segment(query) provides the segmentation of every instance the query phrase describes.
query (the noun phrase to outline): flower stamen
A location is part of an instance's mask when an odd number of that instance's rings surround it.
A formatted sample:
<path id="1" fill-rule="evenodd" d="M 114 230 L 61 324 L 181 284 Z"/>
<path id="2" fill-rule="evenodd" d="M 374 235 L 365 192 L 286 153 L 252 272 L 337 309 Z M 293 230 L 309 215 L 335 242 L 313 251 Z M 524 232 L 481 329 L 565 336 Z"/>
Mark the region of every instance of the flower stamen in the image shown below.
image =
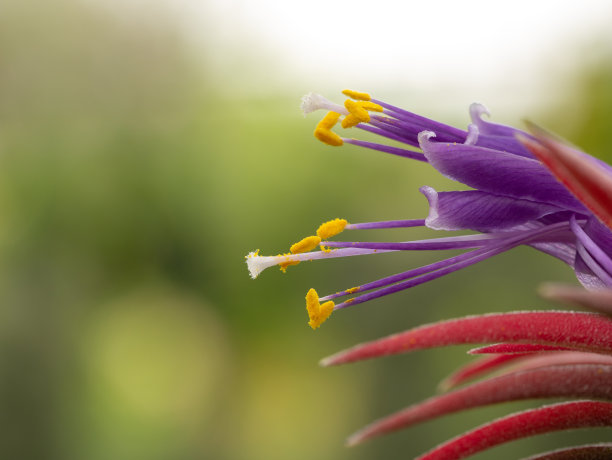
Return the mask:
<path id="1" fill-rule="evenodd" d="M 363 92 L 356 91 L 348 89 L 342 90 L 342 94 L 346 95 L 346 96 L 356 100 L 364 101 L 368 101 L 372 100 L 370 94 Z"/>
<path id="2" fill-rule="evenodd" d="M 309 317 L 309 326 L 314 330 L 318 328 L 332 314 L 334 307 L 334 301 L 327 301 L 321 305 L 316 290 L 311 288 L 306 295 L 306 307 Z"/>
<path id="3" fill-rule="evenodd" d="M 326 240 L 341 233 L 344 230 L 348 223 L 347 220 L 337 218 L 326 222 L 320 225 L 316 232 L 318 237 L 322 240 Z"/>

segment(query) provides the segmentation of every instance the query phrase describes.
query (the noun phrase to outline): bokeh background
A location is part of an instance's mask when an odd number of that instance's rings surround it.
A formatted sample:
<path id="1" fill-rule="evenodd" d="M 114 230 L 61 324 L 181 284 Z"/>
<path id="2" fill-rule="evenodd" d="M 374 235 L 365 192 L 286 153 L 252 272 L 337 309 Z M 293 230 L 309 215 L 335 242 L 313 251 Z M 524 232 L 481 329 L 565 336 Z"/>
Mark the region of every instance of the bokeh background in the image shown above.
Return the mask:
<path id="1" fill-rule="evenodd" d="M 340 459 L 409 458 L 486 420 L 530 406 L 517 403 L 447 417 L 347 450 L 343 438 L 373 419 L 433 394 L 437 382 L 466 359 L 465 348 L 429 351 L 330 369 L 317 367 L 318 359 L 348 346 L 426 322 L 467 314 L 549 306 L 534 294 L 538 284 L 549 279 L 574 282 L 570 269 L 529 249 L 519 249 L 433 283 L 338 313 L 315 333 L 308 328 L 302 299 L 310 286 L 327 293 L 438 259 L 440 254 L 395 254 L 304 264 L 282 273 L 271 268 L 255 282 L 248 277 L 243 257 L 251 250 L 277 254 L 327 220 L 342 216 L 353 222 L 423 217 L 427 210 L 418 186 L 453 187 L 425 165 L 350 147 L 335 150 L 311 138 L 317 116 L 303 118 L 298 108 L 300 96 L 313 89 L 341 101 L 340 90 L 350 86 L 448 123 L 466 126 L 469 102 L 485 102 L 497 120 L 518 125 L 525 116 L 555 131 L 595 155 L 612 161 L 612 8 L 608 2 L 468 2 L 293 2 L 221 0 L 188 1 L 4 0 L 0 4 L 0 449 L 8 459 Z M 602 430 L 539 437 L 514 443 L 474 457 L 482 459 L 515 458 L 545 449 L 610 436 Z M 417 230 L 362 234 L 362 238 L 398 240 L 424 236 Z"/>

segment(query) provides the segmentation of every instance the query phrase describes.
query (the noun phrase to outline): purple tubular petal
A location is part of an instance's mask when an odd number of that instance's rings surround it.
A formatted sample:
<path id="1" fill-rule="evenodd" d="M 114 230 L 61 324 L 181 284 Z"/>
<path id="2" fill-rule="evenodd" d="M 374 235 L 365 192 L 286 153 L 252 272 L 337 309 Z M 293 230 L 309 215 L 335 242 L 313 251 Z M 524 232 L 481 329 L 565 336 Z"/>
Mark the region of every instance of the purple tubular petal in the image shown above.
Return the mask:
<path id="1" fill-rule="evenodd" d="M 417 460 L 456 460 L 468 457 L 473 454 L 510 441 L 545 433 L 562 430 L 606 426 L 612 426 L 612 403 L 592 401 L 576 401 L 567 403 L 556 404 L 518 413 L 490 422 L 450 440 L 418 458 Z"/>
<path id="2" fill-rule="evenodd" d="M 475 145 L 486 148 L 498 150 L 529 158 L 533 158 L 533 154 L 514 137 L 493 136 L 480 133 L 478 139 Z"/>
<path id="3" fill-rule="evenodd" d="M 419 143 L 426 157 L 433 167 L 448 178 L 458 181 L 478 190 L 494 194 L 544 203 L 554 205 L 581 213 L 586 213 L 584 206 L 543 167 L 538 161 L 508 153 L 471 145 L 433 142 L 428 139 L 435 134 L 429 132 L 419 133 Z"/>
<path id="4" fill-rule="evenodd" d="M 476 407 L 509 401 L 538 398 L 555 398 L 564 397 L 612 400 L 612 387 L 609 383 L 612 379 L 612 366 L 586 364 L 578 365 L 554 366 L 509 374 L 479 382 L 443 395 L 431 398 L 376 421 L 351 436 L 348 441 L 348 445 L 354 445 L 368 439 L 407 427 L 448 414 Z"/>
<path id="5" fill-rule="evenodd" d="M 362 123 L 361 123 L 357 125 L 356 124 L 356 128 L 384 137 L 390 139 L 400 142 L 405 143 L 414 147 L 419 147 L 418 140 L 410 138 L 409 140 L 406 136 L 401 136 L 393 133 L 388 130 Z"/>
<path id="6" fill-rule="evenodd" d="M 576 246 L 577 250 L 577 259 L 580 258 L 581 260 L 600 281 L 604 286 L 608 287 L 612 287 L 612 278 L 599 264 L 584 247 L 579 241 Z"/>
<path id="7" fill-rule="evenodd" d="M 385 130 L 388 130 L 400 136 L 404 137 L 411 142 L 418 142 L 418 133 L 426 129 L 430 129 L 425 125 L 407 120 L 375 115 L 373 115 L 370 120 L 370 124 Z M 439 132 L 440 139 L 442 139 L 446 142 L 458 142 L 462 143 L 466 137 L 464 133 L 460 137 L 441 131 L 443 132 Z"/>
<path id="8" fill-rule="evenodd" d="M 381 144 L 358 140 L 356 139 L 344 139 L 344 143 L 363 147 L 399 156 L 419 161 L 428 162 L 424 155 L 420 152 L 413 151 L 409 150 L 385 145 Z"/>
<path id="9" fill-rule="evenodd" d="M 589 218 L 584 226 L 584 231 L 594 243 L 598 247 L 602 250 L 604 254 L 612 254 L 612 231 L 609 229 L 595 218 Z"/>
<path id="10" fill-rule="evenodd" d="M 345 225 L 345 230 L 368 229 L 377 229 L 398 228 L 402 228 L 421 227 L 425 225 L 425 219 L 414 219 L 412 220 L 402 220 L 386 221 L 372 222 L 349 224 Z"/>
<path id="11" fill-rule="evenodd" d="M 486 107 L 478 103 L 471 104 L 469 109 L 471 120 L 478 128 L 480 133 L 486 135 L 496 136 L 510 138 L 514 138 L 518 133 L 529 138 L 533 137 L 524 132 L 512 127 L 496 123 L 489 122 L 482 119 L 482 114 L 490 115 Z"/>
<path id="12" fill-rule="evenodd" d="M 484 232 L 510 228 L 539 218 L 545 215 L 561 211 L 558 207 L 547 204 L 501 196 L 479 191 L 438 192 L 431 187 L 426 186 L 419 188 L 429 202 L 429 215 L 425 222 L 428 227 L 437 230 L 460 230 L 467 229 Z"/>
<path id="13" fill-rule="evenodd" d="M 522 460 L 612 460 L 612 443 L 597 443 L 599 444 L 594 444 L 565 448 L 551 451 L 526 458 Z"/>
<path id="14" fill-rule="evenodd" d="M 367 343 L 361 344 L 322 360 L 322 366 L 342 364 L 377 357 L 425 349 L 452 345 L 507 342 L 528 343 L 563 346 L 578 350 L 607 354 L 612 354 L 612 320 L 604 316 L 590 313 L 572 312 L 542 311 L 538 312 L 519 312 L 473 316 L 425 325 Z"/>
<path id="15" fill-rule="evenodd" d="M 605 270 L 606 274 L 611 281 L 610 274 L 612 274 L 612 260 L 582 228 L 578 225 L 574 216 L 571 217 L 570 224 L 570 228 L 576 236 L 581 244 L 588 252 L 602 269 Z"/>
<path id="16" fill-rule="evenodd" d="M 423 130 L 430 130 L 438 132 L 441 135 L 452 137 L 454 142 L 464 142 L 467 135 L 465 131 L 459 129 L 427 118 L 376 99 L 372 99 L 372 102 L 379 105 L 388 110 L 384 112 L 389 114 L 399 119 L 406 121 L 411 122 L 420 127 L 417 132 L 417 133 Z"/>

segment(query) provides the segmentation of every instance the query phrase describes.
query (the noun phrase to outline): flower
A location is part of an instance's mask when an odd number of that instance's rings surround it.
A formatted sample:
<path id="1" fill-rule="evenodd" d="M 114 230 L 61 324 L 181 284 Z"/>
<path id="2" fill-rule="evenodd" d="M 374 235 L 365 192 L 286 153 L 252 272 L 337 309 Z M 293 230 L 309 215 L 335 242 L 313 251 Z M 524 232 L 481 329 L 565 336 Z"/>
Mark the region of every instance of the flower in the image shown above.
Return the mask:
<path id="1" fill-rule="evenodd" d="M 472 122 L 465 131 L 430 120 L 370 97 L 367 93 L 346 90 L 348 98 L 343 107 L 315 94 L 306 95 L 301 106 L 306 114 L 322 108 L 329 111 L 314 131 L 315 137 L 332 146 L 350 144 L 430 163 L 439 173 L 473 188 L 467 191 L 438 192 L 430 187 L 420 188 L 430 204 L 427 218 L 352 224 L 341 218 L 322 223 L 317 232 L 293 245 L 288 253 L 265 257 L 253 252 L 246 257 L 252 278 L 271 265 L 279 265 L 282 271 L 302 261 L 407 250 L 467 249 L 466 253 L 319 298 L 314 288 L 306 296 L 309 325 L 316 330 L 333 311 L 412 287 L 435 279 L 524 244 L 555 257 L 572 267 L 585 289 L 554 284 L 544 285 L 541 294 L 551 299 L 592 309 L 600 313 L 561 311 L 526 311 L 488 314 L 436 322 L 356 346 L 320 361 L 325 366 L 455 344 L 486 344 L 468 353 L 485 356 L 459 368 L 439 385 L 442 394 L 410 406 L 364 427 L 347 440 L 350 445 L 456 411 L 506 401 L 535 398 L 567 398 L 571 400 L 512 414 L 480 426 L 438 446 L 418 459 L 459 459 L 508 441 L 551 431 L 612 425 L 612 377 L 612 167 L 559 141 L 530 123 L 530 133 L 482 120 L 486 109 L 477 103 L 470 107 Z M 345 230 L 417 226 L 449 231 L 472 230 L 474 234 L 433 239 L 391 243 L 330 241 Z M 531 457 L 537 459 L 609 458 L 612 453 L 612 442 L 563 449 Z M 420 149 L 420 151 L 341 137 L 331 129 L 340 121 L 342 128 L 359 128 Z M 495 371 L 499 374 L 457 389 L 458 385 Z M 335 304 L 332 299 L 366 291 L 372 291 Z"/>
<path id="2" fill-rule="evenodd" d="M 533 150 L 539 148 L 534 136 L 517 129 L 485 121 L 482 116 L 489 113 L 483 105 L 473 104 L 470 108 L 472 122 L 465 131 L 428 119 L 373 98 L 369 94 L 345 90 L 349 98 L 342 107 L 317 94 L 311 93 L 303 98 L 302 109 L 305 114 L 322 109 L 329 111 L 315 129 L 314 135 L 324 143 L 334 146 L 351 144 L 428 163 L 443 175 L 473 188 L 466 191 L 437 191 L 428 186 L 419 189 L 429 202 L 429 215 L 424 219 L 398 220 L 349 224 L 346 219 L 337 219 L 324 223 L 317 231 L 317 236 L 311 236 L 292 246 L 290 252 L 273 256 L 260 256 L 258 251 L 250 253 L 246 259 L 251 276 L 255 278 L 266 268 L 277 264 L 283 270 L 302 261 L 399 251 L 460 249 L 467 252 L 434 263 L 324 296 L 314 301 L 316 291 L 309 291 L 309 312 L 316 312 L 317 301 L 326 302 L 330 314 L 309 316 L 311 327 L 316 328 L 334 311 L 359 304 L 427 282 L 474 264 L 521 245 L 527 245 L 558 258 L 573 268 L 580 282 L 588 288 L 612 287 L 612 232 L 600 220 L 603 214 L 581 198 L 590 193 L 575 194 L 576 190 L 566 188 L 534 154 Z M 475 234 L 405 242 L 338 242 L 329 239 L 346 230 L 418 226 L 447 231 L 472 230 Z M 358 128 L 412 147 L 411 149 L 341 137 L 332 130 L 340 120 L 343 128 Z M 610 166 L 583 153 L 563 148 L 576 155 L 593 171 L 607 176 L 612 173 Z M 360 294 L 336 304 L 327 303 L 356 293 Z M 319 245 L 322 251 L 312 251 Z"/>

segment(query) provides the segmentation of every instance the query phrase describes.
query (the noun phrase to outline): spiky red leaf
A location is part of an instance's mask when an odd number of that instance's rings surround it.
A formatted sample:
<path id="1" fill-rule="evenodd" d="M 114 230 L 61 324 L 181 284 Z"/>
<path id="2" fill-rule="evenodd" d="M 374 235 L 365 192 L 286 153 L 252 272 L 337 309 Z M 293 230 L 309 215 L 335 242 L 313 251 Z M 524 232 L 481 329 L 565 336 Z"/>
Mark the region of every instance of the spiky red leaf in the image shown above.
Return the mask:
<path id="1" fill-rule="evenodd" d="M 460 344 L 470 344 L 503 342 L 534 343 L 562 346 L 574 349 L 602 353 L 612 354 L 612 320 L 604 316 L 590 313 L 574 312 L 542 311 L 538 312 L 515 312 L 466 317 L 426 325 L 370 342 L 356 346 L 331 356 L 321 361 L 322 366 L 334 365 L 382 356 L 429 348 Z"/>
<path id="2" fill-rule="evenodd" d="M 571 305 L 575 305 L 612 315 L 612 289 L 588 290 L 578 287 L 554 283 L 546 283 L 540 287 L 539 292 L 542 297 Z"/>
<path id="3" fill-rule="evenodd" d="M 506 373 L 539 368 L 545 366 L 579 364 L 593 364 L 612 365 L 612 356 L 601 354 L 571 351 L 569 352 L 557 352 L 542 354 L 519 354 L 492 356 L 487 356 L 470 362 L 460 368 L 441 382 L 439 385 L 440 391 L 446 391 L 467 381 L 497 371 L 505 374 Z"/>
<path id="4" fill-rule="evenodd" d="M 527 354 L 554 351 L 565 351 L 570 349 L 566 347 L 545 345 L 541 344 L 505 343 L 497 344 L 480 347 L 469 350 L 468 353 L 473 355 L 480 354 Z"/>
<path id="5" fill-rule="evenodd" d="M 446 391 L 463 383 L 494 371 L 515 361 L 529 355 L 530 354 L 507 354 L 509 355 L 487 356 L 473 360 L 462 366 L 455 371 L 438 384 L 439 391 Z"/>
<path id="6" fill-rule="evenodd" d="M 525 460 L 612 460 L 612 443 L 598 443 L 600 444 L 595 444 L 579 446 L 561 449 L 540 454 L 524 459 Z"/>
<path id="7" fill-rule="evenodd" d="M 603 399 L 612 400 L 612 365 L 584 365 L 552 366 L 509 374 L 479 382 L 453 392 L 431 398 L 376 421 L 353 435 L 347 440 L 350 446 L 368 439 L 451 413 L 476 407 L 508 401 L 536 398 L 545 398 L 562 397 Z"/>
<path id="8" fill-rule="evenodd" d="M 593 401 L 577 401 L 547 406 L 510 415 L 486 424 L 444 443 L 415 460 L 455 460 L 465 458 L 473 454 L 510 441 L 549 432 L 571 429 L 606 426 L 612 426 L 612 403 Z"/>

